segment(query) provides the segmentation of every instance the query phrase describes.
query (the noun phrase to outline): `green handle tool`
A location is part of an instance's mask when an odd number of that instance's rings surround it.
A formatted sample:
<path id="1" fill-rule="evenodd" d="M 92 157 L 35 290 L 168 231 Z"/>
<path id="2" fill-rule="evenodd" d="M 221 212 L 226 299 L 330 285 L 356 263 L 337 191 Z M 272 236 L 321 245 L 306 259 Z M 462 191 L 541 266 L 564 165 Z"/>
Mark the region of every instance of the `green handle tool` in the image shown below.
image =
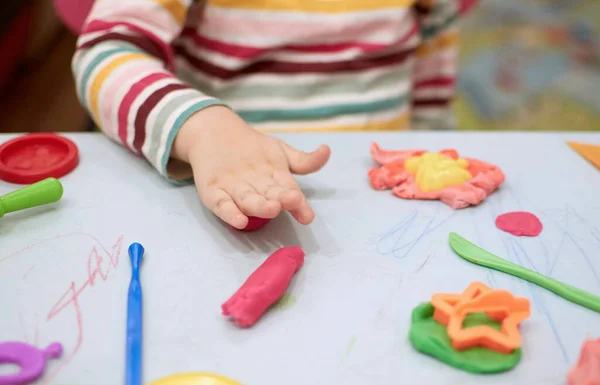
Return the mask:
<path id="1" fill-rule="evenodd" d="M 0 218 L 5 214 L 56 202 L 60 200 L 63 194 L 63 187 L 60 181 L 54 178 L 49 178 L 15 191 L 0 197 Z"/>
<path id="2" fill-rule="evenodd" d="M 600 297 L 535 272 L 505 260 L 473 244 L 456 233 L 450 233 L 449 238 L 450 247 L 461 257 L 466 260 L 473 263 L 500 271 L 528 281 L 548 290 L 569 301 L 600 313 Z"/>

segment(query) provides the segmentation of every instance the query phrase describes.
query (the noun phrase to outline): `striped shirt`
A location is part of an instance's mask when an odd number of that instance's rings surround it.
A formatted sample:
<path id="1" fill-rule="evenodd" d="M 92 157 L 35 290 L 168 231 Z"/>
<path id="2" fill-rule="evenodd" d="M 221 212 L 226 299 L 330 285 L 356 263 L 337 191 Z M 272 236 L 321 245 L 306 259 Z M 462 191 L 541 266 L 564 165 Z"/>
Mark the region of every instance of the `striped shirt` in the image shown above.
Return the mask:
<path id="1" fill-rule="evenodd" d="M 163 175 L 168 177 L 166 168 L 175 136 L 187 117 L 208 106 L 222 104 L 229 106 L 254 128 L 265 131 L 398 130 L 409 128 L 446 128 L 452 125 L 450 102 L 454 92 L 459 17 L 478 0 L 96 0 L 78 41 L 73 66 L 79 99 L 105 134 L 146 159 Z"/>

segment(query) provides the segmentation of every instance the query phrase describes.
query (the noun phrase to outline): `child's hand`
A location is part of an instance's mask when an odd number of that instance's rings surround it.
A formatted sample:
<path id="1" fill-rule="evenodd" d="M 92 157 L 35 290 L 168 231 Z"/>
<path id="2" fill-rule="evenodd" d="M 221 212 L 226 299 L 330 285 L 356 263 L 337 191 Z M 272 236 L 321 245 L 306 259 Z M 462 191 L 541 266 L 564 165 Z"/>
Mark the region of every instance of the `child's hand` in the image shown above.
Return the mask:
<path id="1" fill-rule="evenodd" d="M 312 153 L 303 153 L 280 140 L 255 131 L 227 107 L 210 107 L 195 114 L 183 125 L 176 138 L 173 148 L 173 156 L 191 164 L 199 197 L 206 206 L 224 221 L 239 229 L 243 229 L 248 223 L 248 216 L 267 218 L 274 218 L 283 210 L 289 211 L 299 223 L 308 224 L 314 219 L 314 213 L 297 184 L 292 174 L 308 174 L 318 171 L 327 163 L 331 151 L 325 144 Z"/>

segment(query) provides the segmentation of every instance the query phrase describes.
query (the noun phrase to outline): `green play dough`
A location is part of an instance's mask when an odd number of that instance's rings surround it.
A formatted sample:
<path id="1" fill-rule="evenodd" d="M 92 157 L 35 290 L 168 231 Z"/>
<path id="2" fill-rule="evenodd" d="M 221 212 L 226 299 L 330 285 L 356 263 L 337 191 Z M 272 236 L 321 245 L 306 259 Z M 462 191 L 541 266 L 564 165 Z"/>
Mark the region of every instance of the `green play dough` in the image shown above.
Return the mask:
<path id="1" fill-rule="evenodd" d="M 433 317 L 434 307 L 429 303 L 425 303 L 418 306 L 413 310 L 409 338 L 414 348 L 421 352 L 437 358 L 451 366 L 473 373 L 495 373 L 507 371 L 515 367 L 521 359 L 521 348 L 517 349 L 508 355 L 480 347 L 476 347 L 460 351 L 454 350 L 448 337 L 446 327 L 435 321 Z M 500 331 L 500 324 L 496 321 L 490 319 L 484 314 L 469 314 L 464 323 L 465 328 L 481 325 L 488 325 Z"/>

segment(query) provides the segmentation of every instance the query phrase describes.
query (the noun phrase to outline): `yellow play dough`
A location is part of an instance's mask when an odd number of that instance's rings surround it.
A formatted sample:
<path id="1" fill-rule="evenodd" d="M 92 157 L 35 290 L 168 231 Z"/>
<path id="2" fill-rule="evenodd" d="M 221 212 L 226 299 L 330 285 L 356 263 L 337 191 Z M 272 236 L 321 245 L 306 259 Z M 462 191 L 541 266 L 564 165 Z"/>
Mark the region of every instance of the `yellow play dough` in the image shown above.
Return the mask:
<path id="1" fill-rule="evenodd" d="M 162 378 L 150 383 L 149 385 L 242 385 L 241 383 L 220 375 L 211 373 L 195 372 L 188 373 L 181 373 Z"/>
<path id="2" fill-rule="evenodd" d="M 418 156 L 408 158 L 405 162 L 404 166 L 405 170 L 415 175 L 415 180 L 420 189 L 425 192 L 440 190 L 446 187 L 461 185 L 473 177 L 466 169 L 469 165 L 467 159 L 459 159 L 455 160 L 440 153 L 428 152 Z"/>

